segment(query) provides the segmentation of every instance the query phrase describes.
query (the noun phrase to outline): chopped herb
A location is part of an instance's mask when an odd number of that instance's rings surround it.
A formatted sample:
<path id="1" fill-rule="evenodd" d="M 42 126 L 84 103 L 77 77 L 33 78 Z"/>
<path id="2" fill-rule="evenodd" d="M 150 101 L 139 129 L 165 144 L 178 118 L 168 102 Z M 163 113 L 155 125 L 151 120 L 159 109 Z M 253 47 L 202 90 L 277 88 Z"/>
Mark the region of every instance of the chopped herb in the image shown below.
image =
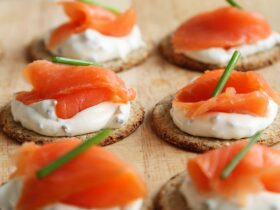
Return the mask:
<path id="1" fill-rule="evenodd" d="M 79 66 L 91 66 L 89 65 L 97 66 L 101 66 L 100 64 L 93 62 L 85 61 L 77 59 L 74 59 L 62 57 L 53 57 L 52 60 L 52 62 L 57 63 L 70 65 Z"/>
<path id="2" fill-rule="evenodd" d="M 233 0 L 226 0 L 230 5 L 239 9 L 243 9 L 240 5 Z"/>
<path id="3" fill-rule="evenodd" d="M 223 179 L 227 178 L 236 167 L 249 150 L 257 141 L 259 138 L 261 134 L 261 131 L 260 131 L 255 134 L 255 135 L 250 138 L 246 146 L 235 156 L 227 166 L 222 172 L 221 174 L 221 178 Z"/>
<path id="4" fill-rule="evenodd" d="M 103 4 L 97 1 L 93 0 L 78 0 L 80 1 L 87 4 L 91 4 L 102 8 L 111 12 L 118 15 L 119 14 L 121 14 L 121 12 L 117 9 L 113 7 L 106 5 Z"/>
<path id="5" fill-rule="evenodd" d="M 108 137 L 110 135 L 111 131 L 111 129 L 104 129 L 102 130 L 94 136 L 82 143 L 78 146 L 72 150 L 62 156 L 56 160 L 52 162 L 46 166 L 37 171 L 37 173 L 36 174 L 39 179 L 41 179 L 64 165 L 82 153 L 90 148 L 94 145 L 98 144 Z"/>
<path id="6" fill-rule="evenodd" d="M 235 67 L 240 57 L 240 52 L 236 51 L 235 51 L 231 58 L 219 81 L 212 94 L 212 97 L 219 95 L 222 91 L 226 83 L 230 76 L 232 71 Z"/>

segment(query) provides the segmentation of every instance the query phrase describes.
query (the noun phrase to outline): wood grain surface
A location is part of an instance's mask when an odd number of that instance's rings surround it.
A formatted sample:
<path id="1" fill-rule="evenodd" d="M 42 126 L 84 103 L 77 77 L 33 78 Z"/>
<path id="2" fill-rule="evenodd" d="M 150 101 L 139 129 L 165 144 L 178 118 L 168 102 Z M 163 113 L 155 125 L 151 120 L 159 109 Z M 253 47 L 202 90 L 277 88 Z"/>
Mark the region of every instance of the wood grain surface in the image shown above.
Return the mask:
<path id="1" fill-rule="evenodd" d="M 183 151 L 171 146 L 157 138 L 150 128 L 150 111 L 157 102 L 164 97 L 174 92 L 183 86 L 193 77 L 199 75 L 199 73 L 184 70 L 169 64 L 162 59 L 155 50 L 152 56 L 142 65 L 119 75 L 131 86 L 137 90 L 139 99 L 147 111 L 145 122 L 133 135 L 122 141 L 106 148 L 121 156 L 124 160 L 129 160 L 144 178 L 149 189 L 149 198 L 152 198 L 161 185 L 169 178 L 185 168 L 186 159 L 192 157 L 194 154 Z M 24 80 L 22 76 L 22 70 L 26 64 L 25 53 L 26 46 L 35 38 L 44 34 L 51 28 L 65 21 L 65 17 L 61 9 L 49 0 L 0 0 L 0 46 L 3 50 L 4 54 L 0 62 L 0 107 L 2 107 L 11 100 L 14 93 L 21 90 L 29 90 L 30 88 Z M 218 6 L 226 5 L 225 1 L 221 0 L 213 0 L 209 1 L 201 0 L 134 0 L 133 3 L 138 13 L 138 21 L 144 36 L 157 43 L 165 36 L 173 30 L 185 19 L 199 12 L 214 8 Z M 270 22 L 272 26 L 276 31 L 280 31 L 279 15 L 280 4 L 280 0 L 239 0 L 244 8 L 262 13 Z M 7 180 L 8 175 L 12 168 L 10 157 L 19 146 L 11 140 L 7 138 L 0 132 L 0 182 Z M 277 91 L 280 91 L 280 63 L 273 66 L 257 71 L 262 74 Z"/>

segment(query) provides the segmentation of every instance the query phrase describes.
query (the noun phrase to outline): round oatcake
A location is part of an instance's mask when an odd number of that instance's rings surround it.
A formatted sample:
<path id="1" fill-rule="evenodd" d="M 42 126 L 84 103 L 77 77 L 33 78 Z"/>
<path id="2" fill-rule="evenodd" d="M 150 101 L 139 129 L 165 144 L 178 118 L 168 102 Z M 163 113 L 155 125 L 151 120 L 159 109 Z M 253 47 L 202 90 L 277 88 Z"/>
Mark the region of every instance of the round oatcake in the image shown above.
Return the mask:
<path id="1" fill-rule="evenodd" d="M 11 112 L 11 107 L 9 103 L 0 113 L 0 126 L 5 134 L 9 137 L 15 140 L 20 143 L 29 142 L 41 143 L 42 144 L 49 143 L 55 140 L 58 140 L 66 137 L 56 137 L 44 136 L 40 134 L 34 132 L 25 128 L 19 123 L 14 121 Z M 114 143 L 123 139 L 133 133 L 142 123 L 144 119 L 144 115 L 145 113 L 143 107 L 137 102 L 131 102 L 131 111 L 130 116 L 128 122 L 121 127 L 113 130 L 112 134 L 99 145 L 104 146 Z M 95 132 L 83 135 L 74 136 L 82 140 L 86 140 L 97 133 Z"/>
<path id="2" fill-rule="evenodd" d="M 214 138 L 193 136 L 182 131 L 174 124 L 170 114 L 170 110 L 172 106 L 172 102 L 174 95 L 165 98 L 157 104 L 155 106 L 152 112 L 151 121 L 153 129 L 158 136 L 169 143 L 174 145 L 182 149 L 191 151 L 196 152 L 204 152 L 213 149 L 218 148 L 229 145 L 237 141 L 236 139 L 230 140 L 226 140 Z M 266 129 L 262 132 L 262 136 L 258 141 L 258 143 L 270 146 L 279 142 L 280 142 L 280 111 L 277 116 L 273 123 Z"/>
<path id="3" fill-rule="evenodd" d="M 184 198 L 181 194 L 179 190 L 180 187 L 187 173 L 183 172 L 179 174 L 178 174 L 167 181 L 167 182 L 160 190 L 156 198 L 155 203 L 155 210 L 192 210 L 188 208 L 186 200 Z"/>
<path id="4" fill-rule="evenodd" d="M 179 53 L 176 54 L 171 42 L 171 36 L 167 36 L 169 37 L 164 38 L 159 47 L 160 52 L 167 61 L 183 68 L 202 72 L 206 70 L 212 70 L 216 69 L 225 68 L 225 65 L 218 65 L 206 63 L 192 59 L 183 54 Z M 280 44 L 270 49 L 244 58 L 241 58 L 237 65 L 236 65 L 235 69 L 242 71 L 249 71 L 254 70 L 268 66 L 269 66 L 277 62 L 280 58 Z"/>
<path id="5" fill-rule="evenodd" d="M 116 59 L 102 63 L 103 67 L 107 68 L 115 72 L 120 72 L 128 69 L 138 65 L 144 62 L 151 53 L 153 49 L 153 45 L 151 42 L 147 42 L 145 47 L 140 48 L 131 52 L 125 60 L 120 59 Z M 29 61 L 32 61 L 42 59 L 51 60 L 52 57 L 55 56 L 50 53 L 45 47 L 44 43 L 42 39 L 36 39 L 31 42 L 27 49 L 27 57 Z M 55 55 L 58 56 L 60 55 Z"/>

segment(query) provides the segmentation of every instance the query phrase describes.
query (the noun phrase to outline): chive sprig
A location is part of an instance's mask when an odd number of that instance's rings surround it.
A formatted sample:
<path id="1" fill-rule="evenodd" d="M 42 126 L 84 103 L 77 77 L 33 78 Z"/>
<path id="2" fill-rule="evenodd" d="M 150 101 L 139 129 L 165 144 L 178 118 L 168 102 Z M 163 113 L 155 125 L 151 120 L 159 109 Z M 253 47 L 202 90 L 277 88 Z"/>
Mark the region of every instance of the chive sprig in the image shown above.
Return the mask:
<path id="1" fill-rule="evenodd" d="M 249 139 L 249 141 L 245 147 L 240 151 L 237 154 L 231 161 L 227 166 L 222 172 L 221 174 L 221 178 L 224 179 L 228 177 L 236 167 L 242 159 L 247 153 L 250 149 L 257 141 L 261 135 L 261 131 L 259 131 L 253 136 Z"/>
<path id="2" fill-rule="evenodd" d="M 233 0 L 226 0 L 230 5 L 239 9 L 243 9 L 238 3 Z"/>
<path id="3" fill-rule="evenodd" d="M 54 56 L 56 57 L 52 57 L 52 62 L 55 63 L 70 65 L 77 66 L 89 66 L 91 65 L 96 66 L 100 66 L 102 65 L 95 62 L 92 62 L 80 60 L 78 59 L 73 59 L 64 57 Z"/>
<path id="4" fill-rule="evenodd" d="M 107 5 L 105 5 L 95 0 L 78 0 L 80 1 L 87 4 L 91 4 L 99 7 L 109 11 L 117 15 L 121 14 L 121 12 L 117 9 L 111 6 Z"/>
<path id="5" fill-rule="evenodd" d="M 51 173 L 64 165 L 82 153 L 87 150 L 94 145 L 98 144 L 100 143 L 110 135 L 111 131 L 111 129 L 103 129 L 94 136 L 73 149 L 59 158 L 55 160 L 46 166 L 37 171 L 37 173 L 36 174 L 38 179 L 41 179 L 45 177 Z"/>
<path id="6" fill-rule="evenodd" d="M 230 60 L 219 81 L 212 94 L 212 97 L 214 97 L 220 94 L 222 91 L 231 74 L 231 73 L 235 67 L 241 55 L 239 51 L 235 51 Z"/>

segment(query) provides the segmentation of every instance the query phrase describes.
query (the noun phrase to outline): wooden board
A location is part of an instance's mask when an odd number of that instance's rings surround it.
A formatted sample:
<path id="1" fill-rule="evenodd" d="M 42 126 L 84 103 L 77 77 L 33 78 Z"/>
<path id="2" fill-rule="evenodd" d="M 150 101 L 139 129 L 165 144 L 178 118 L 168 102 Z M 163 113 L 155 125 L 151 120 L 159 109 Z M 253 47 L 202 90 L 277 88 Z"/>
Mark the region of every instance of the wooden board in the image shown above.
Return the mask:
<path id="1" fill-rule="evenodd" d="M 155 50 L 155 53 L 142 65 L 129 71 L 122 73 L 121 76 L 126 82 L 137 90 L 138 94 L 138 98 L 144 106 L 147 112 L 145 123 L 132 135 L 126 139 L 107 148 L 125 159 L 130 161 L 143 176 L 149 189 L 150 199 L 159 188 L 168 178 L 185 169 L 185 165 L 186 159 L 192 157 L 194 154 L 177 149 L 169 145 L 157 138 L 151 130 L 149 121 L 151 108 L 162 98 L 174 92 L 187 83 L 190 79 L 200 74 L 194 72 L 186 71 L 169 64 L 162 59 Z M 22 90 L 27 90 L 30 88 L 22 78 L 21 71 L 26 64 L 25 55 L 24 51 L 29 42 L 36 37 L 42 35 L 51 28 L 64 21 L 65 17 L 60 8 L 55 5 L 54 1 L 46 0 L 0 0 L 0 45 L 5 53 L 0 63 L 0 107 L 3 107 L 12 97 L 13 93 Z M 223 0 L 213 0 L 209 1 L 201 0 L 135 0 L 133 3 L 138 13 L 138 21 L 142 29 L 144 35 L 156 43 L 175 28 L 182 21 L 188 17 L 202 11 L 226 4 Z M 265 1 L 261 0 L 243 0 L 241 2 L 244 8 L 257 11 L 266 16 L 276 31 L 280 31 L 279 14 L 280 2 L 276 0 Z M 8 139 L 0 132 L 0 182 L 7 180 L 9 172 L 12 170 L 10 157 L 19 145 Z M 280 63 L 270 67 L 259 71 L 270 83 L 276 90 L 280 91 Z"/>

